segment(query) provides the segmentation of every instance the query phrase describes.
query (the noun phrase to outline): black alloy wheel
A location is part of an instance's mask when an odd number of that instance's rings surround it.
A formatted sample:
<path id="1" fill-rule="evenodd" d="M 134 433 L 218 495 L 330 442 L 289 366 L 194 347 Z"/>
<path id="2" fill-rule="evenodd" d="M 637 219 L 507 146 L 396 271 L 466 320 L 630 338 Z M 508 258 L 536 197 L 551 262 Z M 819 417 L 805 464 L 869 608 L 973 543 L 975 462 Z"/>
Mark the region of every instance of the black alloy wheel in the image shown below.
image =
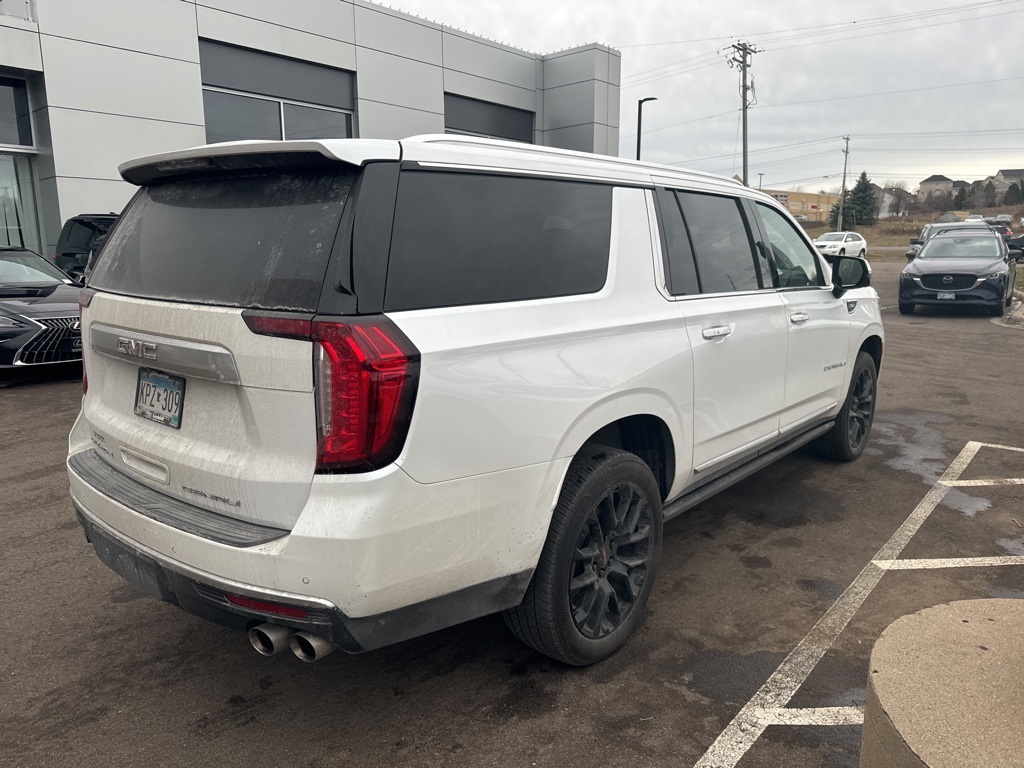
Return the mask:
<path id="1" fill-rule="evenodd" d="M 641 488 L 629 483 L 622 483 L 611 487 L 591 510 L 580 531 L 573 557 L 569 585 L 569 599 L 573 620 L 578 630 L 585 638 L 596 640 L 607 636 L 621 626 L 635 606 L 648 573 L 648 566 L 653 550 L 653 511 Z"/>
<path id="2" fill-rule="evenodd" d="M 503 612 L 506 625 L 521 641 L 547 656 L 570 665 L 585 666 L 600 661 L 621 648 L 642 617 L 654 583 L 660 555 L 663 525 L 660 489 L 648 465 L 636 455 L 611 447 L 589 446 L 582 449 L 570 465 L 534 575 L 520 605 Z"/>
<path id="3" fill-rule="evenodd" d="M 852 461 L 860 456 L 867 444 L 874 416 L 877 392 L 877 369 L 873 358 L 867 352 L 861 351 L 856 360 L 847 397 L 837 416 L 833 428 L 812 443 L 813 447 L 821 456 L 840 461 Z"/>

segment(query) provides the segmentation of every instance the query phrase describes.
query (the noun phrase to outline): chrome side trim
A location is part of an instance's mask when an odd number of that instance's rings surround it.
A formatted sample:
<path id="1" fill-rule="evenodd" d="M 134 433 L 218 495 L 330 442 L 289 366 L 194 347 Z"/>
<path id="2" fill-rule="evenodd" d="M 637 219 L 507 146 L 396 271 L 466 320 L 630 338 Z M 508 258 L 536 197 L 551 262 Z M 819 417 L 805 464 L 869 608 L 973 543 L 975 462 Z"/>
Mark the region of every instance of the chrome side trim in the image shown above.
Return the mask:
<path id="1" fill-rule="evenodd" d="M 123 329 L 94 322 L 90 327 L 91 347 L 94 351 L 114 358 L 152 365 L 188 376 L 212 380 L 229 384 L 240 384 L 241 380 L 232 353 L 223 346 L 172 338 Z M 131 354 L 122 339 L 145 346 L 145 354 Z"/>

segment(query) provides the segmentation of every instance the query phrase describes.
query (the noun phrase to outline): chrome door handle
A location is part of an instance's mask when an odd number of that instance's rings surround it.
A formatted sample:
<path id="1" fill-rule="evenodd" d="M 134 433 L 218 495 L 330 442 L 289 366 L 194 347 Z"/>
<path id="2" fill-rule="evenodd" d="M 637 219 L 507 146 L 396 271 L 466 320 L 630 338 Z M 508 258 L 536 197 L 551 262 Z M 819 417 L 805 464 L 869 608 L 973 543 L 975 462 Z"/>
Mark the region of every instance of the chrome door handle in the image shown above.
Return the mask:
<path id="1" fill-rule="evenodd" d="M 791 322 L 795 324 L 801 324 L 809 320 L 809 314 L 802 312 L 798 312 L 791 315 L 790 318 Z"/>
<path id="2" fill-rule="evenodd" d="M 712 339 L 725 337 L 731 334 L 732 330 L 730 326 L 717 326 L 703 329 L 702 334 L 703 338 L 708 340 Z"/>

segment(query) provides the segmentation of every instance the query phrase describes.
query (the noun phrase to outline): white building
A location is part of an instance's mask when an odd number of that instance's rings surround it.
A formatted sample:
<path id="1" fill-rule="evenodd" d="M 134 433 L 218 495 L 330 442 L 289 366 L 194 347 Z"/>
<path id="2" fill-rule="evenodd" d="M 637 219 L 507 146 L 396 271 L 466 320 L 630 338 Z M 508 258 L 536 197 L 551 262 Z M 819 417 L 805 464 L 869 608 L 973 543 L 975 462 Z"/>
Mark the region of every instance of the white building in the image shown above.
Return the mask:
<path id="1" fill-rule="evenodd" d="M 214 141 L 248 138 L 354 137 L 399 138 L 417 134 L 447 132 L 491 136 L 606 154 L 618 152 L 620 53 L 596 44 L 545 55 L 530 53 L 361 0 L 0 0 L 0 245 L 13 244 L 51 253 L 63 220 L 78 213 L 120 212 L 133 190 L 117 176 L 117 164 L 132 157 Z"/>

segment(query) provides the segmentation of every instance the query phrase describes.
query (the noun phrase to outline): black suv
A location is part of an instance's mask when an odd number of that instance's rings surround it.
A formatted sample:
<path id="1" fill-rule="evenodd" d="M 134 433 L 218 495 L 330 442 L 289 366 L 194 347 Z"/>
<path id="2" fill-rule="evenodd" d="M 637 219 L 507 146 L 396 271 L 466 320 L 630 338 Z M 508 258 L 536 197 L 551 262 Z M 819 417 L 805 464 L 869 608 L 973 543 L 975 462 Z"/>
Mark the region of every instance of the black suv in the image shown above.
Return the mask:
<path id="1" fill-rule="evenodd" d="M 59 236 L 53 261 L 59 268 L 75 277 L 83 275 L 89 266 L 90 255 L 101 247 L 109 230 L 118 216 L 113 213 L 108 214 L 81 214 L 68 219 L 65 223 Z"/>
<path id="2" fill-rule="evenodd" d="M 1000 316 L 1011 303 L 1016 271 L 1016 263 L 1004 241 L 995 232 L 961 228 L 957 230 L 939 233 L 930 238 L 913 261 L 905 267 L 901 275 L 899 287 L 899 310 L 901 314 L 912 314 L 917 304 L 945 305 L 954 304 L 987 307 L 993 316 Z"/>

